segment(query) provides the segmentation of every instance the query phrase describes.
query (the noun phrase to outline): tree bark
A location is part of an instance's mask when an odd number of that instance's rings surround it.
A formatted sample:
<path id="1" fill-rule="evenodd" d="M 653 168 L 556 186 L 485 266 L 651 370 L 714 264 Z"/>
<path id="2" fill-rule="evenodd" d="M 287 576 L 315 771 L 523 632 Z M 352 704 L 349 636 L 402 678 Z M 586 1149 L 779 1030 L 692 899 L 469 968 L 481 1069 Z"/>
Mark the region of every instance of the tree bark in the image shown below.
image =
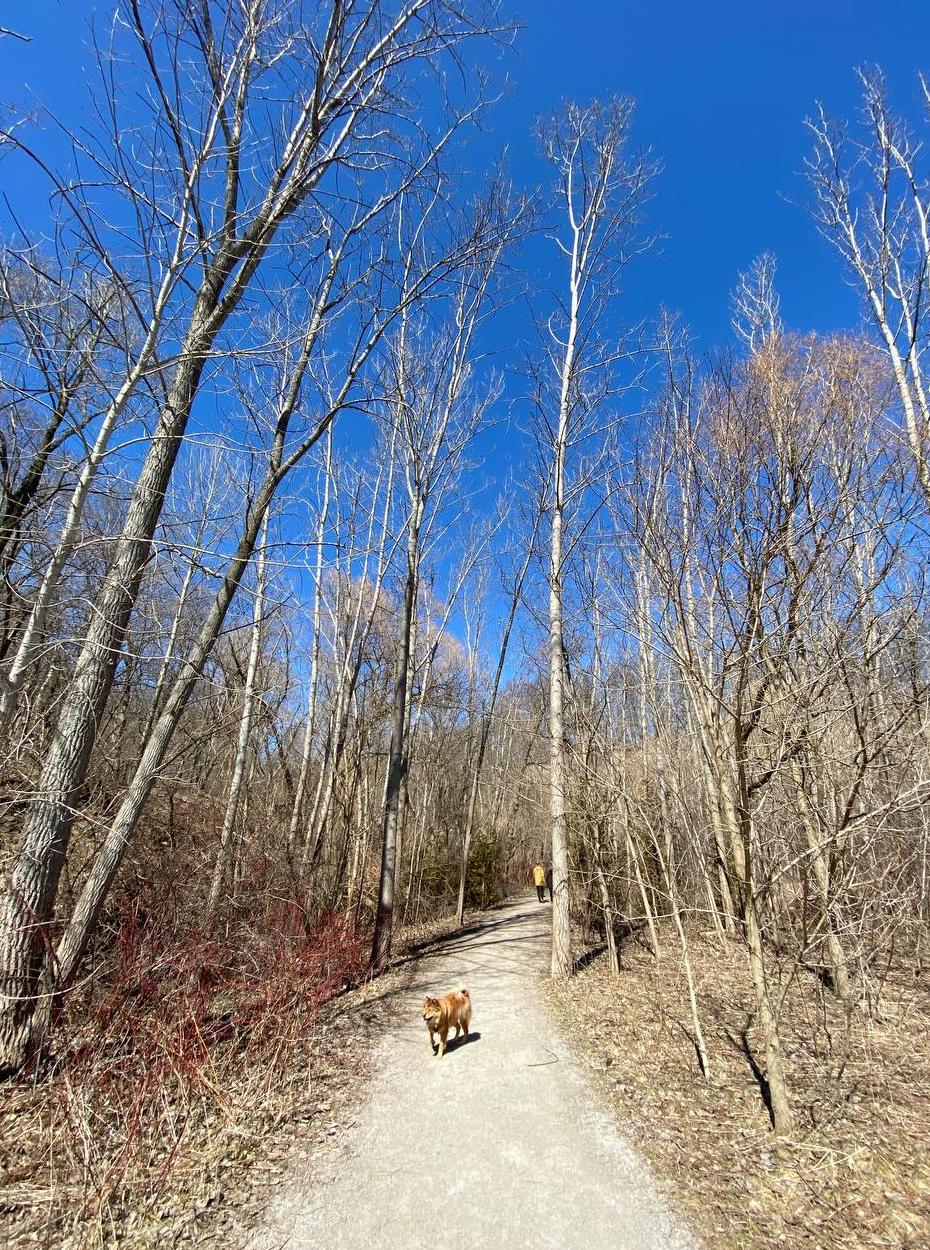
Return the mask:
<path id="1" fill-rule="evenodd" d="M 377 971 L 383 968 L 390 956 L 391 948 L 397 865 L 397 848 L 400 802 L 407 763 L 405 735 L 407 716 L 412 627 L 418 587 L 420 503 L 417 499 L 411 519 L 408 540 L 400 639 L 393 698 L 393 719 L 385 793 L 379 892 L 371 959 L 372 969 Z"/>
<path id="2" fill-rule="evenodd" d="M 463 922 L 465 893 L 470 849 L 479 794 L 482 769 L 491 727 L 501 685 L 511 635 L 523 587 L 533 554 L 541 513 L 536 512 L 534 522 L 524 561 L 515 584 L 507 620 L 501 642 L 489 706 L 482 720 L 463 837 L 456 911 L 456 923 L 460 928 Z"/>
<path id="3" fill-rule="evenodd" d="M 328 432 L 325 466 L 324 496 L 317 520 L 315 573 L 311 630 L 311 665 L 308 683 L 309 687 L 308 711 L 297 784 L 295 791 L 288 831 L 288 850 L 291 854 L 296 844 L 298 828 L 301 820 L 309 770 L 316 720 L 318 679 L 320 648 L 320 622 L 322 595 L 323 557 L 325 534 L 328 517 L 332 477 L 332 453 L 333 447 L 332 426 Z"/>
<path id="4" fill-rule="evenodd" d="M 168 486 L 202 378 L 220 334 L 251 285 L 283 223 L 297 211 L 325 175 L 344 158 L 351 139 L 389 91 L 392 72 L 412 60 L 424 60 L 472 32 L 466 23 L 450 28 L 422 22 L 427 0 L 409 0 L 385 23 L 361 17 L 357 32 L 347 35 L 345 6 L 335 1 L 321 19 L 319 62 L 311 82 L 282 108 L 289 122 L 280 138 L 280 157 L 267 171 L 266 186 L 256 189 L 257 207 L 247 214 L 242 203 L 241 139 L 250 100 L 250 70 L 257 50 L 250 42 L 240 67 L 222 67 L 235 77 L 241 72 L 231 118 L 226 112 L 226 184 L 221 229 L 212 237 L 216 251 L 198 255 L 200 278 L 185 327 L 178 329 L 173 377 L 128 508 L 125 524 L 95 603 L 91 621 L 49 746 L 0 911 L 0 1071 L 17 1070 L 25 1063 L 31 1045 L 39 976 L 47 951 L 47 936 L 80 792 L 126 636 Z M 161 755 L 174 727 L 161 717 L 137 772 L 139 784 L 125 795 L 126 835 L 131 831 Z M 136 32 L 146 50 L 157 96 L 163 89 L 151 44 L 136 12 Z M 209 91 L 216 98 L 215 64 L 203 67 Z M 258 8 L 256 4 L 249 39 L 257 38 Z M 355 222 L 368 222 L 378 209 L 374 207 Z M 183 247 L 196 231 L 183 231 Z"/>
<path id="5" fill-rule="evenodd" d="M 580 231 L 573 222 L 570 279 L 569 331 L 563 360 L 554 451 L 549 576 L 549 685 L 550 789 L 550 807 L 552 846 L 552 931 L 551 976 L 565 979 L 573 974 L 568 841 L 565 789 L 566 768 L 565 759 L 564 705 L 565 674 L 564 668 L 563 591 L 563 532 L 565 505 L 565 464 L 568 447 L 571 385 L 573 380 L 580 297 L 579 270 Z"/>
<path id="6" fill-rule="evenodd" d="M 256 678 L 261 647 L 264 607 L 269 511 L 265 513 L 259 543 L 250 645 L 243 694 L 243 705 L 236 750 L 219 846 L 205 914 L 205 924 L 209 927 L 214 920 L 223 888 L 233 856 L 233 841 L 241 787 L 244 776 L 250 741 Z"/>

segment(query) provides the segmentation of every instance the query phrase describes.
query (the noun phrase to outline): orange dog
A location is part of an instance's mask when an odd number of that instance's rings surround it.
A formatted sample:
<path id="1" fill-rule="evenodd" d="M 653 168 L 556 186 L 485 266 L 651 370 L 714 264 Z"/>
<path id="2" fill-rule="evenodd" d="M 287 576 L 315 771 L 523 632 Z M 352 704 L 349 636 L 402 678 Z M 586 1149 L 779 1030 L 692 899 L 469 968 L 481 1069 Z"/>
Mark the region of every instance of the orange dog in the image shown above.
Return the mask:
<path id="1" fill-rule="evenodd" d="M 440 998 L 426 997 L 423 1014 L 429 1033 L 431 1049 L 436 1053 L 434 1034 L 438 1033 L 440 1041 L 437 1056 L 442 1057 L 445 1052 L 448 1031 L 454 1024 L 456 1031 L 456 1039 L 462 1031 L 467 1039 L 471 1015 L 471 1003 L 469 991 L 465 988 L 450 992 Z"/>

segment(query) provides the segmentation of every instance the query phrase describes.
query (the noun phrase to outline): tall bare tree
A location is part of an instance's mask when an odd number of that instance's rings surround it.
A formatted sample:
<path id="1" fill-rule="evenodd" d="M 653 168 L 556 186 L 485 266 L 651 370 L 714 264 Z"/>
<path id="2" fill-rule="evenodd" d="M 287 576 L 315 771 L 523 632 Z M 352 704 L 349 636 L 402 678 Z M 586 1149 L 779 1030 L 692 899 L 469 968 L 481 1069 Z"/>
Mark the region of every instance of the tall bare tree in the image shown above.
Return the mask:
<path id="1" fill-rule="evenodd" d="M 94 152 L 98 183 L 103 172 L 139 227 L 138 245 L 151 272 L 159 268 L 164 222 L 171 223 L 166 276 L 149 287 L 171 290 L 171 311 L 150 349 L 176 343 L 165 377 L 165 395 L 58 719 L 8 881 L 0 919 L 0 1068 L 20 1068 L 42 1027 L 35 1028 L 40 974 L 51 971 L 46 938 L 80 792 L 148 560 L 165 493 L 208 365 L 225 350 L 221 340 L 272 254 L 271 245 L 289 225 L 292 243 L 325 256 L 311 328 L 302 334 L 304 366 L 298 370 L 265 484 L 248 514 L 237 560 L 248 559 L 272 493 L 294 461 L 283 441 L 319 331 L 344 302 L 335 281 L 344 255 L 434 158 L 442 139 L 411 123 L 405 93 L 416 73 L 439 69 L 448 50 L 486 27 L 481 20 L 439 0 L 327 4 L 313 22 L 287 2 L 256 0 L 213 7 L 188 1 L 164 5 L 133 0 L 128 22 L 154 113 L 135 168 L 129 168 L 125 137 Z M 135 822 L 153 773 L 188 695 L 179 690 L 153 731 L 151 753 L 113 833 L 117 847 L 97 876 L 81 916 L 64 938 L 69 976 L 120 857 L 118 848 Z M 340 169 L 357 182 L 375 166 L 386 192 L 345 219 L 329 195 Z M 70 210 L 110 271 L 117 253 L 101 252 L 100 234 L 85 182 L 82 195 L 69 191 Z M 137 351 L 114 403 L 133 391 L 144 366 Z M 228 606 L 225 591 L 217 602 L 215 628 Z M 177 281 L 175 256 L 185 257 L 184 283 Z M 147 344 L 153 316 L 139 312 Z M 268 116 L 270 100 L 279 101 L 276 119 Z M 359 336 L 373 348 L 371 326 Z M 189 68 L 183 79 L 173 71 L 180 62 Z M 228 586 L 234 593 L 243 564 Z"/>
<path id="2" fill-rule="evenodd" d="M 404 320 L 398 333 L 389 404 L 398 429 L 407 503 L 405 522 L 406 556 L 402 578 L 400 642 L 394 687 L 393 716 L 386 779 L 381 871 L 372 956 L 373 967 L 381 967 L 390 954 L 402 794 L 407 767 L 411 696 L 410 682 L 413 633 L 419 592 L 423 542 L 436 517 L 440 517 L 494 392 L 477 393 L 470 383 L 474 335 L 484 315 L 497 266 L 519 219 L 496 186 L 486 203 L 479 204 L 473 228 L 486 243 L 476 255 L 476 264 L 463 268 L 449 307 L 449 332 L 447 340 L 424 333 L 415 321 Z"/>
<path id="3" fill-rule="evenodd" d="M 568 550 L 566 523 L 573 507 L 579 507 L 591 482 L 590 473 L 573 471 L 569 457 L 585 442 L 590 453 L 610 416 L 608 405 L 617 392 L 619 364 L 623 356 L 619 335 L 607 324 L 626 262 L 643 246 L 636 233 L 651 170 L 646 158 L 628 153 L 633 112 L 632 101 L 620 98 L 584 108 L 572 103 L 539 127 L 543 148 L 556 180 L 557 245 L 566 266 L 566 291 L 549 320 L 549 363 L 556 385 L 546 378 L 541 401 L 540 439 L 551 462 L 547 475 L 547 509 L 550 515 L 548 644 L 549 676 L 550 807 L 552 831 L 553 911 L 551 972 L 555 978 L 572 974 L 569 855 L 566 798 L 564 593 Z"/>
<path id="4" fill-rule="evenodd" d="M 808 123 L 815 145 L 806 170 L 815 195 L 814 219 L 846 263 L 857 284 L 891 366 L 903 414 L 906 438 L 920 487 L 930 503 L 930 395 L 922 361 L 930 330 L 927 307 L 930 276 L 930 195 L 927 190 L 927 174 L 921 163 L 924 144 L 891 109 L 879 70 L 859 70 L 864 100 L 864 130 L 852 134 L 821 107 Z M 930 111 L 930 85 L 921 77 L 920 84 L 925 107 Z"/>

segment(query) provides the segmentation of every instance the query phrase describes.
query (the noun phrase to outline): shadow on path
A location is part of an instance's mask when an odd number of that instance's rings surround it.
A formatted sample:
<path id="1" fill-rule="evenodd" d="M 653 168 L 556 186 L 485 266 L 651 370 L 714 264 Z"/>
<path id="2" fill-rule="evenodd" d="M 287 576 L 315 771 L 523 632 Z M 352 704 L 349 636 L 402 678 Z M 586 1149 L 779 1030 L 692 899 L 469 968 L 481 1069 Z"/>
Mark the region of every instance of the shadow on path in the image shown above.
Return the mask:
<path id="1" fill-rule="evenodd" d="M 354 1124 L 315 1153 L 309 1175 L 295 1180 L 275 1203 L 250 1250 L 366 1250 L 373 1245 L 382 1250 L 575 1250 L 696 1250 L 693 1239 L 662 1203 L 645 1168 L 594 1101 L 574 1061 L 540 1006 L 538 987 L 548 962 L 551 911 L 532 896 L 505 904 L 466 929 L 426 944 L 406 957 L 408 984 L 383 995 L 391 1022 L 377 1049 L 377 1070 Z M 442 1059 L 432 1053 L 421 1013 L 424 995 L 467 986 L 472 996 L 474 1032 L 449 1041 Z M 341 1027 L 352 1027 L 351 1015 L 344 1014 Z"/>

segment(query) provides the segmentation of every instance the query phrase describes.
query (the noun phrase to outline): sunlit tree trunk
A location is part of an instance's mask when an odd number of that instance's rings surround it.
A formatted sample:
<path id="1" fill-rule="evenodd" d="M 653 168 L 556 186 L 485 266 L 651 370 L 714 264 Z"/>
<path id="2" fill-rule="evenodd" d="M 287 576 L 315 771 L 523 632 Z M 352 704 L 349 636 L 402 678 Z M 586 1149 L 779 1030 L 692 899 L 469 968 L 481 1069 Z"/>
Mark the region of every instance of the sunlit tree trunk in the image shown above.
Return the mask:
<path id="1" fill-rule="evenodd" d="M 243 704 L 237 743 L 218 851 L 205 913 L 205 923 L 209 926 L 214 919 L 233 858 L 235 829 L 240 795 L 249 749 L 254 703 L 256 678 L 261 650 L 266 578 L 268 529 L 270 512 L 266 512 L 262 525 L 257 563 L 250 643 L 243 693 Z"/>
<path id="2" fill-rule="evenodd" d="M 372 949 L 372 966 L 376 969 L 383 967 L 390 955 L 395 899 L 400 805 L 404 774 L 407 764 L 405 735 L 407 720 L 412 628 L 418 585 L 419 549 L 419 533 L 422 516 L 422 505 L 417 499 L 409 525 L 406 566 L 400 622 L 399 648 L 393 694 L 393 715 L 385 793 L 381 864 L 378 900 Z"/>
<path id="3" fill-rule="evenodd" d="M 308 683 L 309 690 L 307 720 L 302 747 L 301 758 L 288 829 L 288 851 L 292 852 L 296 842 L 298 829 L 302 818 L 314 736 L 317 720 L 317 694 L 321 640 L 320 635 L 324 549 L 332 482 L 332 464 L 333 436 L 330 428 L 327 439 L 324 473 L 324 493 L 317 520 L 314 574 L 313 606 L 311 620 L 311 662 Z"/>

